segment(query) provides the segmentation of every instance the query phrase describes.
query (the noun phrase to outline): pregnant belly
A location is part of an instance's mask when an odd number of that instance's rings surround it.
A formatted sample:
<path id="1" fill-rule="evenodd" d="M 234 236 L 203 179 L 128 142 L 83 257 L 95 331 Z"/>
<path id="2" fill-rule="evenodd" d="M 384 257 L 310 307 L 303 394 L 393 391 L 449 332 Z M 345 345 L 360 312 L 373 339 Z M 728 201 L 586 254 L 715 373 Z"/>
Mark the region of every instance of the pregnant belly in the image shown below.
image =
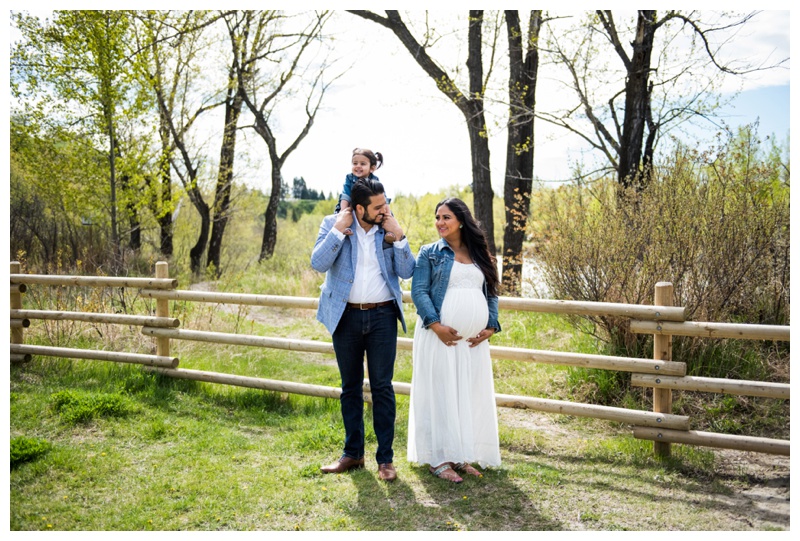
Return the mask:
<path id="1" fill-rule="evenodd" d="M 482 291 L 475 289 L 453 289 L 446 292 L 441 311 L 441 323 L 457 330 L 462 337 L 467 338 L 474 337 L 485 328 L 488 322 L 488 307 Z"/>

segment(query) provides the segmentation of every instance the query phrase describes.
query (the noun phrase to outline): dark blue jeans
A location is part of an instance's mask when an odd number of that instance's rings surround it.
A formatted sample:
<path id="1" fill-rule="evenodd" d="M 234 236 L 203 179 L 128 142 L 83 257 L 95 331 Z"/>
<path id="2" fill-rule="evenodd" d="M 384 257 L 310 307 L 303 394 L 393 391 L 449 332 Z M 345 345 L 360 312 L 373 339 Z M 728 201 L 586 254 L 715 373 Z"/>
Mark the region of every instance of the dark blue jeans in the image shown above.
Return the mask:
<path id="1" fill-rule="evenodd" d="M 365 437 L 363 414 L 363 394 L 362 390 L 364 375 L 363 359 L 365 354 L 373 404 L 373 426 L 378 445 L 375 459 L 379 464 L 392 462 L 396 403 L 392 382 L 396 351 L 397 329 L 397 312 L 393 303 L 368 310 L 346 309 L 332 337 L 342 382 L 341 409 L 345 430 L 344 455 L 356 459 L 364 457 Z"/>

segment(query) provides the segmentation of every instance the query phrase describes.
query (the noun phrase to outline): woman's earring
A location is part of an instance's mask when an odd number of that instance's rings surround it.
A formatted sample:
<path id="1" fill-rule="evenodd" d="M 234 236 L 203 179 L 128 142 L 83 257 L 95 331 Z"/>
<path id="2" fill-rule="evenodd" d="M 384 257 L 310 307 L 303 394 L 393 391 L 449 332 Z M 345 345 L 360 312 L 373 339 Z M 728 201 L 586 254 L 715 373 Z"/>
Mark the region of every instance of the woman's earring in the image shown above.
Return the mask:
<path id="1" fill-rule="evenodd" d="M 463 224 L 460 224 L 459 227 L 460 229 L 463 228 Z"/>

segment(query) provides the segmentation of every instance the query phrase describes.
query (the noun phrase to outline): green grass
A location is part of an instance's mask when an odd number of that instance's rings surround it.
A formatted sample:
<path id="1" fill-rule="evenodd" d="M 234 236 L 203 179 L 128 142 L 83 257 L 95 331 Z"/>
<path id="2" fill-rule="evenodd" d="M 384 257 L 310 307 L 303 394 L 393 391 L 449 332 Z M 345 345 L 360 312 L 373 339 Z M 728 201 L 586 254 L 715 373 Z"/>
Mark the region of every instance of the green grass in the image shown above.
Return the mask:
<path id="1" fill-rule="evenodd" d="M 524 427 L 527 412 L 516 412 L 514 423 L 501 412 L 501 467 L 487 471 L 483 479 L 467 478 L 462 485 L 450 485 L 432 477 L 425 468 L 405 462 L 408 397 L 399 396 L 395 453 L 400 480 L 390 486 L 379 481 L 370 459 L 367 469 L 333 477 L 321 474 L 318 467 L 336 457 L 342 445 L 343 430 L 337 401 L 170 379 L 136 366 L 97 362 L 44 359 L 11 368 L 11 440 L 23 437 L 47 442 L 49 450 L 15 466 L 10 476 L 10 528 L 14 530 L 417 530 L 734 529 L 748 527 L 731 521 L 730 511 L 720 512 L 714 502 L 732 484 L 746 479 L 716 479 L 714 453 L 677 450 L 667 463 L 653 457 L 649 443 L 633 440 L 624 428 L 582 419 L 579 439 Z M 131 412 L 123 416 L 100 414 L 78 424 L 65 423 L 53 405 L 53 397 L 65 394 L 79 397 L 88 404 L 91 397 L 123 397 Z M 275 377 L 269 370 L 286 371 L 285 362 L 263 359 L 255 365 L 261 375 Z M 294 363 L 301 377 L 310 377 L 318 361 L 296 359 Z M 196 352 L 195 364 L 215 366 L 216 352 Z M 376 446 L 367 407 L 367 459 Z"/>
<path id="2" fill-rule="evenodd" d="M 22 436 L 18 436 L 10 440 L 10 464 L 12 469 L 23 463 L 35 460 L 49 451 L 51 446 L 46 440 Z"/>
<path id="3" fill-rule="evenodd" d="M 51 408 L 55 411 L 62 422 L 73 425 L 89 422 L 99 417 L 121 417 L 133 412 L 136 408 L 125 397 L 117 393 L 88 393 L 70 390 L 64 390 L 54 393 L 50 398 Z"/>

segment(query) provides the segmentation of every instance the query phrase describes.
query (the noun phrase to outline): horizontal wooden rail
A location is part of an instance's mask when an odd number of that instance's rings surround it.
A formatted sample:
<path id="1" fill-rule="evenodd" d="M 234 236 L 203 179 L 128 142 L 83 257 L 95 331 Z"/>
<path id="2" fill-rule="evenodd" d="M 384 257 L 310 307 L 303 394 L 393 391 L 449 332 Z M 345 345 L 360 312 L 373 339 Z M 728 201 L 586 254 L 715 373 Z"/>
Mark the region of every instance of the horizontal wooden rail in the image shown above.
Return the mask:
<path id="1" fill-rule="evenodd" d="M 580 301 L 537 299 L 526 299 L 514 297 L 499 297 L 499 309 L 528 311 L 561 314 L 582 315 L 610 315 L 648 320 L 679 321 L 685 321 L 685 309 L 681 307 L 610 303 L 589 301 Z M 403 300 L 407 303 L 412 303 L 410 291 L 403 291 Z"/>
<path id="2" fill-rule="evenodd" d="M 186 290 L 161 290 L 141 289 L 140 295 L 150 298 L 224 304 L 234 304 L 283 307 L 290 308 L 317 308 L 319 298 L 295 297 L 268 295 L 213 292 Z"/>
<path id="3" fill-rule="evenodd" d="M 790 396 L 790 385 L 780 383 L 725 379 L 689 376 L 677 377 L 672 376 L 633 374 L 631 378 L 631 385 L 641 387 L 666 388 L 676 390 L 695 391 L 750 396 L 756 396 L 788 400 Z"/>
<path id="4" fill-rule="evenodd" d="M 490 356 L 495 359 L 516 360 L 522 361 L 622 371 L 660 374 L 683 375 L 686 370 L 685 363 L 659 361 L 631 358 L 511 348 L 507 347 L 490 346 Z M 142 327 L 142 333 L 153 337 L 259 347 L 328 354 L 334 354 L 333 343 L 317 341 L 267 337 L 226 333 L 180 329 L 158 329 L 150 327 Z M 397 338 L 397 349 L 411 351 L 413 347 L 413 339 Z"/>
<path id="5" fill-rule="evenodd" d="M 681 430 L 689 430 L 689 418 L 685 416 L 604 406 L 569 402 L 556 400 L 500 394 L 495 394 L 497 406 L 520 408 L 552 413 L 595 418 L 635 425 L 654 427 L 666 427 Z"/>
<path id="6" fill-rule="evenodd" d="M 783 440 L 695 431 L 685 431 L 664 429 L 644 428 L 636 427 L 633 432 L 634 438 L 656 441 L 713 447 L 790 456 L 790 441 Z"/>
<path id="7" fill-rule="evenodd" d="M 173 368 L 178 365 L 178 358 L 143 354 L 111 352 L 112 351 L 77 349 L 34 345 L 10 344 L 10 350 L 12 354 L 25 354 L 78 359 L 98 360 L 128 363 L 162 367 Z"/>
<path id="8" fill-rule="evenodd" d="M 178 279 L 162 278 L 111 277 L 76 276 L 23 274 L 10 274 L 11 284 L 19 283 L 54 286 L 114 287 L 139 288 L 168 289 L 174 289 L 178 283 Z"/>
<path id="9" fill-rule="evenodd" d="M 500 297 L 499 302 L 499 309 L 520 310 L 558 314 L 585 315 L 604 315 L 651 320 L 670 321 L 685 321 L 685 309 L 681 307 L 643 305 L 584 301 L 537 299 L 528 299 L 509 297 Z"/>
<path id="10" fill-rule="evenodd" d="M 43 320 L 61 320 L 78 321 L 96 323 L 106 323 L 139 326 L 166 327 L 180 327 L 180 321 L 178 318 L 166 317 L 144 316 L 121 314 L 109 314 L 86 312 L 52 311 L 42 310 L 12 310 L 10 312 L 12 318 L 23 318 Z"/>
<path id="11" fill-rule="evenodd" d="M 674 335 L 713 338 L 729 338 L 759 340 L 771 340 L 790 341 L 790 326 L 742 324 L 704 322 L 684 322 L 680 323 L 672 322 L 631 321 L 630 328 L 631 332 L 642 334 Z"/>
<path id="12" fill-rule="evenodd" d="M 10 294 L 21 293 L 25 293 L 27 290 L 27 286 L 23 283 L 18 283 L 16 284 L 11 284 L 10 287 Z"/>
<path id="13" fill-rule="evenodd" d="M 214 372 L 187 369 L 149 368 L 150 371 L 174 378 L 200 381 L 266 390 L 327 398 L 339 398 L 342 389 L 332 387 L 252 377 Z"/>
<path id="14" fill-rule="evenodd" d="M 28 362 L 32 359 L 32 355 L 28 354 L 11 353 L 9 358 L 12 363 L 17 363 Z"/>
<path id="15" fill-rule="evenodd" d="M 189 369 L 171 369 L 154 367 L 147 370 L 164 375 L 181 379 L 187 379 L 212 383 L 223 384 L 310 396 L 339 399 L 342 390 L 338 387 L 332 387 L 247 376 Z M 395 393 L 408 396 L 411 389 L 410 384 L 402 382 L 392 382 Z M 371 393 L 371 388 L 369 381 L 365 379 L 362 388 L 365 393 Z"/>
<path id="16" fill-rule="evenodd" d="M 502 296 L 499 300 L 499 309 L 520 310 L 561 314 L 586 315 L 611 315 L 644 319 L 678 321 L 684 321 L 684 307 L 655 306 L 593 302 L 587 301 L 562 301 L 539 299 L 524 299 Z M 314 309 L 318 307 L 318 298 L 215 292 L 184 290 L 174 290 L 170 291 L 141 289 L 140 294 L 145 297 L 161 299 L 178 300 L 224 304 L 234 304 Z M 403 302 L 412 303 L 410 293 L 403 292 Z"/>
<path id="17" fill-rule="evenodd" d="M 501 407 L 529 409 L 553 413 L 596 418 L 642 426 L 667 427 L 679 429 L 688 429 L 688 417 L 616 408 L 510 395 L 496 394 L 495 399 L 497 405 Z M 187 369 L 175 369 L 153 368 L 149 370 L 171 377 L 282 392 L 329 398 L 339 398 L 341 392 L 340 388 L 266 379 L 262 378 Z M 400 382 L 393 382 L 395 394 L 410 395 L 411 384 Z M 363 390 L 367 393 L 371 391 L 369 380 L 364 380 Z"/>
<path id="18" fill-rule="evenodd" d="M 652 374 L 684 375 L 686 371 L 686 364 L 682 362 L 662 361 L 635 358 L 578 353 L 515 348 L 499 346 L 490 346 L 491 358 L 580 367 L 629 372 L 638 372 Z"/>
<path id="19" fill-rule="evenodd" d="M 10 328 L 28 328 L 30 325 L 30 320 L 23 318 L 15 318 L 12 314 L 10 321 Z"/>
<path id="20" fill-rule="evenodd" d="M 143 327 L 141 332 L 146 335 L 161 338 L 207 342 L 222 344 L 263 347 L 278 349 L 329 354 L 334 354 L 333 343 L 317 341 L 267 337 L 205 331 Z"/>

